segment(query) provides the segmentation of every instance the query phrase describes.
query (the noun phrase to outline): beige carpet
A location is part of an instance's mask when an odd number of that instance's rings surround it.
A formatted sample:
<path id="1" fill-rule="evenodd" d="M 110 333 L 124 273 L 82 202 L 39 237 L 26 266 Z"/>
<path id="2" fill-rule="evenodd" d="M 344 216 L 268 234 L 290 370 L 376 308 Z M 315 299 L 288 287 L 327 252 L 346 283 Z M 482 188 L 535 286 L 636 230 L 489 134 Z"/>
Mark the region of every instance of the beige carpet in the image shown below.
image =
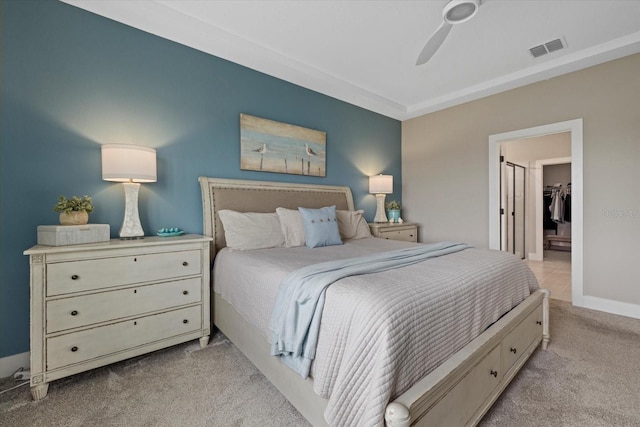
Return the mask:
<path id="1" fill-rule="evenodd" d="M 33 403 L 27 386 L 0 395 L 0 426 L 306 426 L 306 422 L 266 379 L 221 335 L 217 335 L 207 348 L 200 350 L 196 341 L 53 382 L 45 399 Z M 640 321 L 573 307 L 567 303 L 551 300 L 552 338 L 548 351 L 538 350 L 482 421 L 482 426 L 640 426 Z M 0 390 L 5 390 L 16 383 L 11 379 L 0 380 Z"/>

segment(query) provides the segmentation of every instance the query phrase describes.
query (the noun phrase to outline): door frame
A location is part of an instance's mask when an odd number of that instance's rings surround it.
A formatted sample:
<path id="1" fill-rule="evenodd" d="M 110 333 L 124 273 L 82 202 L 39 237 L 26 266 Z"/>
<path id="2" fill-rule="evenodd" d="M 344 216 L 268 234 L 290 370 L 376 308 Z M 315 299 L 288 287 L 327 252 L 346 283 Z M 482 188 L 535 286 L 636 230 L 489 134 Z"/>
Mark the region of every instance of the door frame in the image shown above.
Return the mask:
<path id="1" fill-rule="evenodd" d="M 576 306 L 583 306 L 583 153 L 583 118 L 496 134 L 489 136 L 489 248 L 500 250 L 500 183 L 499 179 L 500 167 L 500 145 L 505 142 L 518 139 L 524 139 L 565 132 L 571 132 L 572 194 L 572 244 L 571 248 L 572 260 L 571 264 L 572 290 L 572 304 Z"/>

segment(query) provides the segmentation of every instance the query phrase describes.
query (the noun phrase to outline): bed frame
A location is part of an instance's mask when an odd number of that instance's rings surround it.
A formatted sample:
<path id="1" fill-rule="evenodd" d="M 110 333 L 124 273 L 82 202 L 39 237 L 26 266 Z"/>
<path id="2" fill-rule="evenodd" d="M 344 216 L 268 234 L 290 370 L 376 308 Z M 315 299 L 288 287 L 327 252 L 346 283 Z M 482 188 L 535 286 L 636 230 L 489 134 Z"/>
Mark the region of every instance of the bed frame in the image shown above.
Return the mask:
<path id="1" fill-rule="evenodd" d="M 536 291 L 467 345 L 389 404 L 386 409 L 385 419 L 387 427 L 476 425 L 542 341 L 545 350 L 549 341 L 549 291 L 542 289 Z M 274 212 L 277 207 L 296 208 L 300 206 L 316 208 L 335 204 L 338 209 L 354 210 L 352 193 L 348 187 L 223 179 L 200 177 L 203 209 L 204 234 L 214 238 L 210 252 L 213 259 L 217 251 L 225 246 L 224 233 L 216 211 L 230 209 L 242 212 Z M 313 392 L 311 379 L 304 380 L 270 354 L 268 341 L 228 303 L 213 291 L 213 322 L 228 338 L 276 387 L 313 426 L 327 426 L 323 414 L 328 402 Z"/>

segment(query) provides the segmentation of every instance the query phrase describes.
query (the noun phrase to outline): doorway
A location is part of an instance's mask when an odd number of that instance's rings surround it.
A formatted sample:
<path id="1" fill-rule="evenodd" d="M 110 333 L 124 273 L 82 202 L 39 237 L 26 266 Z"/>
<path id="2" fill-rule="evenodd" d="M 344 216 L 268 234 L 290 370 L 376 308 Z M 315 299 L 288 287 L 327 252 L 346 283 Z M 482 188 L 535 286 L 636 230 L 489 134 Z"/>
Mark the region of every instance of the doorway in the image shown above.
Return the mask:
<path id="1" fill-rule="evenodd" d="M 541 168 L 542 172 L 542 188 L 543 202 L 541 209 L 543 236 L 543 261 L 529 261 L 530 267 L 539 279 L 541 285 L 550 290 L 553 298 L 571 302 L 571 259 L 572 227 L 571 163 L 570 159 L 549 160 L 545 161 Z"/>
<path id="2" fill-rule="evenodd" d="M 577 119 L 568 121 L 492 135 L 489 138 L 489 245 L 491 249 L 501 249 L 502 239 L 500 205 L 501 201 L 500 184 L 500 152 L 501 144 L 507 141 L 521 140 L 566 132 L 570 132 L 571 157 L 572 167 L 571 171 L 572 195 L 572 237 L 570 254 L 571 258 L 571 300 L 574 305 L 583 306 L 583 244 L 582 233 L 583 215 L 582 211 L 583 179 L 583 172 L 582 168 L 583 160 L 583 119 Z M 537 253 L 543 243 L 536 237 L 535 244 Z M 542 183 L 541 175 L 532 185 L 537 185 Z M 529 239 L 528 246 L 533 247 L 534 243 Z M 531 251 L 525 251 L 528 255 Z"/>

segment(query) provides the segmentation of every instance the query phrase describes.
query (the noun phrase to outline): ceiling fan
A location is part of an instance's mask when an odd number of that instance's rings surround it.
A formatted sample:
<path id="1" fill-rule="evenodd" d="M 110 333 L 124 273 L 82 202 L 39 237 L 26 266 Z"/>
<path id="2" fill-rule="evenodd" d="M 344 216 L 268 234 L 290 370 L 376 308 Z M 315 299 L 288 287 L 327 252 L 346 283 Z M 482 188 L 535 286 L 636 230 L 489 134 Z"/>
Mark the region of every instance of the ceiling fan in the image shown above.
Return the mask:
<path id="1" fill-rule="evenodd" d="M 443 17 L 443 21 L 439 27 L 432 35 L 422 50 L 417 60 L 416 65 L 421 65 L 425 63 L 436 53 L 447 37 L 453 26 L 467 21 L 475 16 L 481 3 L 481 0 L 451 0 L 444 5 L 442 13 Z"/>

